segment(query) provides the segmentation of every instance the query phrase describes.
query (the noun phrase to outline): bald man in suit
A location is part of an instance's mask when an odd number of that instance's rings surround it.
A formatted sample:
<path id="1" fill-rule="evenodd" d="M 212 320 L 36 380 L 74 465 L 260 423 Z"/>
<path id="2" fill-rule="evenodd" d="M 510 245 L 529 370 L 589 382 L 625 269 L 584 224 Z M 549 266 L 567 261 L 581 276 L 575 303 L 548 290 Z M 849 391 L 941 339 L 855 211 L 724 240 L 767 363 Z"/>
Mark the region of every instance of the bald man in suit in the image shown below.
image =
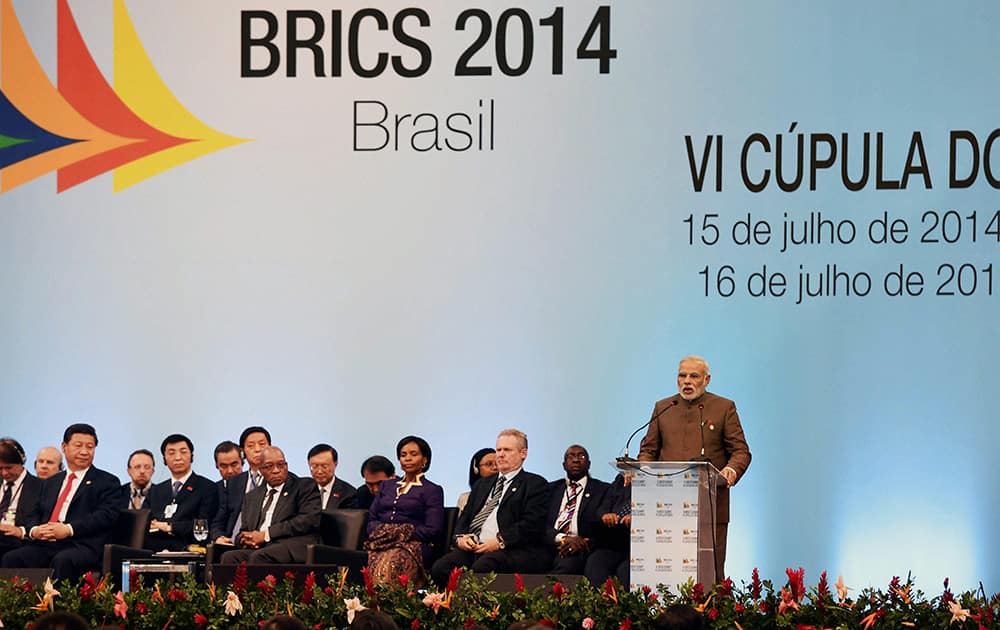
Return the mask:
<path id="1" fill-rule="evenodd" d="M 305 563 L 307 545 L 319 542 L 319 528 L 321 505 L 317 486 L 311 478 L 299 478 L 289 474 L 287 461 L 281 449 L 269 445 L 261 452 L 259 469 L 264 476 L 265 484 L 246 494 L 242 507 L 243 525 L 236 542 L 240 548 L 225 552 L 221 557 L 222 564 L 236 564 L 245 561 L 249 564 Z"/>

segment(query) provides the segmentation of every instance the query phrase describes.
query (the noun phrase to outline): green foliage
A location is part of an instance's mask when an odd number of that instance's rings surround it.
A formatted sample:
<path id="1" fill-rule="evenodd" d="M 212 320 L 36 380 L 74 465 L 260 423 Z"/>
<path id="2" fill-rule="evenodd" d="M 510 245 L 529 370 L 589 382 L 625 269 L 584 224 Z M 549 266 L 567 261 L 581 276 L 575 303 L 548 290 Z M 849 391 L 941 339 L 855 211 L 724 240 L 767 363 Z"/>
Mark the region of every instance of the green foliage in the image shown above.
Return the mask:
<path id="1" fill-rule="evenodd" d="M 501 593 L 489 589 L 493 576 L 462 575 L 454 591 L 433 586 L 416 592 L 407 584 L 354 586 L 347 583 L 344 574 L 320 586 L 310 574 L 304 587 L 296 586 L 293 575 L 271 576 L 256 584 L 246 584 L 245 569 L 232 588 L 200 585 L 189 575 L 147 585 L 135 576 L 129 593 L 113 592 L 107 580 L 88 575 L 75 584 L 63 581 L 55 585 L 36 585 L 17 578 L 0 582 L 0 621 L 3 627 L 24 627 L 52 609 L 76 612 L 93 625 L 115 624 L 131 629 L 204 628 L 210 630 L 258 627 L 260 622 L 276 614 L 293 614 L 315 630 L 339 630 L 347 627 L 351 608 L 377 608 L 393 617 L 404 630 L 452 630 L 476 624 L 484 628 L 504 630 L 515 621 L 533 619 L 558 629 L 645 630 L 665 607 L 676 602 L 692 605 L 706 617 L 706 628 L 754 630 L 899 629 L 1000 630 L 1000 595 L 987 596 L 984 590 L 953 594 L 946 583 L 941 595 L 929 598 L 916 588 L 913 578 L 894 578 L 885 589 L 862 589 L 853 598 L 841 580 L 830 586 L 824 573 L 817 584 L 806 586 L 803 571 L 786 570 L 788 578 L 777 590 L 771 581 L 758 579 L 756 570 L 751 580 L 735 587 L 731 581 L 709 587 L 689 581 L 674 593 L 662 586 L 656 593 L 645 588 L 630 593 L 614 580 L 595 587 L 584 581 L 571 587 L 555 582 L 529 590 Z"/>

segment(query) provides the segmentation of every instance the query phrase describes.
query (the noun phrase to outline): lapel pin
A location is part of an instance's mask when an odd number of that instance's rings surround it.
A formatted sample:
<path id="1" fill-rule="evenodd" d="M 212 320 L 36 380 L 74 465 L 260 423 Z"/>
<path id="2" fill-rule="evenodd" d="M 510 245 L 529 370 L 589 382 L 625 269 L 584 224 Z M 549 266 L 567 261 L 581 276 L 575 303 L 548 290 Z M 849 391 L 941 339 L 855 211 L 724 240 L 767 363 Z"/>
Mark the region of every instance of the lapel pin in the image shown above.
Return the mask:
<path id="1" fill-rule="evenodd" d="M 282 495 L 283 496 L 288 496 L 288 491 L 284 491 Z"/>
<path id="2" fill-rule="evenodd" d="M 90 485 L 91 483 L 90 479 L 89 481 L 88 479 L 85 483 L 85 485 Z"/>

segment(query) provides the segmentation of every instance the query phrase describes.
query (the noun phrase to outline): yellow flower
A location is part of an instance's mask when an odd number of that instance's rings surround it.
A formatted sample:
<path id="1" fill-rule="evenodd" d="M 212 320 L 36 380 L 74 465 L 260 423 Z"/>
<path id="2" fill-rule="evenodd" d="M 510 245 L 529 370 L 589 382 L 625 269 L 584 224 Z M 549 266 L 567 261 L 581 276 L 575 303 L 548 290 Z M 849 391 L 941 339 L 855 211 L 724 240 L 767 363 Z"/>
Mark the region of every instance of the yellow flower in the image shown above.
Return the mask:
<path id="1" fill-rule="evenodd" d="M 695 610 L 700 613 L 704 612 L 713 598 L 716 593 L 712 593 L 701 605 L 695 607 Z"/>
<path id="2" fill-rule="evenodd" d="M 911 586 L 912 585 L 908 584 L 901 588 L 896 588 L 892 589 L 895 594 L 906 604 L 911 604 L 910 591 Z"/>

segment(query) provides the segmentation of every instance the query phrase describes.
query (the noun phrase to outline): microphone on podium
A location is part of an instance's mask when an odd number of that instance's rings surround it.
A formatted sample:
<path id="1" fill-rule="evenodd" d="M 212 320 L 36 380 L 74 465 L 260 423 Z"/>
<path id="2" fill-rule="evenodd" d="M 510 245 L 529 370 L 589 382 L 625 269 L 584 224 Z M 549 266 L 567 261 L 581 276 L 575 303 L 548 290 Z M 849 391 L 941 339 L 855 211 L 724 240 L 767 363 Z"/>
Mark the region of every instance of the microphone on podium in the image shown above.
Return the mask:
<path id="1" fill-rule="evenodd" d="M 631 434 L 626 443 L 624 451 L 624 456 L 616 458 L 616 461 L 620 463 L 628 463 L 637 461 L 637 460 L 629 456 L 629 446 L 633 438 L 641 431 L 649 426 L 659 418 L 664 413 L 678 404 L 679 402 L 677 398 L 673 398 L 663 409 L 653 415 L 651 419 L 640 426 Z"/>

